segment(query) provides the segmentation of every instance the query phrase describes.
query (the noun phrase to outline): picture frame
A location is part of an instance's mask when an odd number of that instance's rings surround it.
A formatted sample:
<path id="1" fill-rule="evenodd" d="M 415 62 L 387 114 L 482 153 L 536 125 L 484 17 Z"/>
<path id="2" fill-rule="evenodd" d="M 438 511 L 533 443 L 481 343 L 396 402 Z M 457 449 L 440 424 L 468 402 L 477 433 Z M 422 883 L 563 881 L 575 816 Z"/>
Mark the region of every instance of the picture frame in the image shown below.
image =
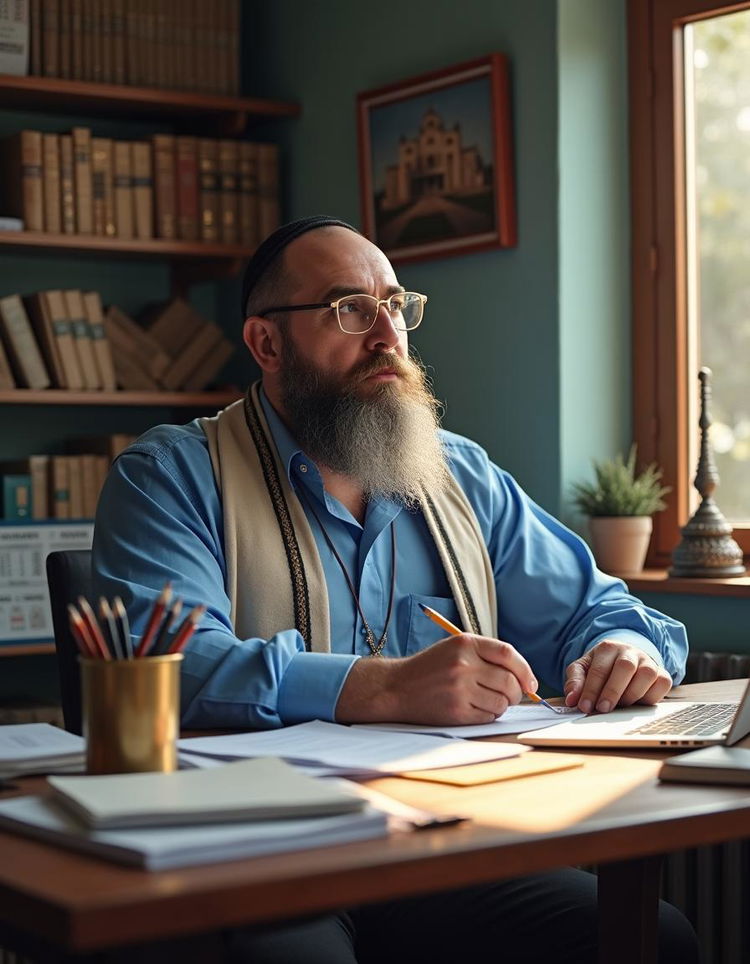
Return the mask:
<path id="1" fill-rule="evenodd" d="M 462 254 L 490 248 L 514 247 L 517 242 L 508 60 L 504 54 L 493 54 L 356 95 L 362 223 L 364 232 L 394 263 Z"/>

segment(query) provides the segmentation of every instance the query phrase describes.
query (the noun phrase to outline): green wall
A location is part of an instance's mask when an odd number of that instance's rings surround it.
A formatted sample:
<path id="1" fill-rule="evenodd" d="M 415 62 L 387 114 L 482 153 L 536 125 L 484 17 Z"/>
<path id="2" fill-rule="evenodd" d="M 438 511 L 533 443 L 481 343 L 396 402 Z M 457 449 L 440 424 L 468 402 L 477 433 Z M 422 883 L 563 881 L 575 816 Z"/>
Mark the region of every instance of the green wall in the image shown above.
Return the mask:
<path id="1" fill-rule="evenodd" d="M 536 499 L 557 512 L 560 489 L 559 363 L 558 300 L 556 6 L 552 0 L 472 0 L 459 4 L 426 0 L 382 0 L 376 8 L 344 0 L 311 3 L 300 0 L 279 0 L 255 4 L 246 36 L 264 38 L 249 63 L 249 89 L 302 102 L 301 119 L 278 129 L 288 157 L 286 211 L 290 217 L 329 212 L 359 225 L 355 93 L 498 51 L 508 54 L 512 73 L 513 129 L 519 217 L 519 247 L 400 266 L 401 283 L 430 296 L 426 319 L 412 341 L 433 368 L 437 394 L 447 401 L 445 427 L 471 435 L 488 449 L 493 457 L 514 473 Z"/>

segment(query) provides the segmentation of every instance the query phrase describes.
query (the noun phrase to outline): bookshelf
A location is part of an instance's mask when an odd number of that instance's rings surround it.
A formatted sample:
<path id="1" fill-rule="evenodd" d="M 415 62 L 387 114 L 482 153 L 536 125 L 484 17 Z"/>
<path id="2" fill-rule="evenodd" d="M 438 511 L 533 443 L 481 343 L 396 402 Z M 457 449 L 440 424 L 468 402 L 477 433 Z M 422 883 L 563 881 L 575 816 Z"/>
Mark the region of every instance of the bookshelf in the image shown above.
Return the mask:
<path id="1" fill-rule="evenodd" d="M 157 123 L 174 132 L 217 138 L 240 138 L 254 122 L 293 118 L 301 112 L 298 104 L 272 100 L 64 79 L 53 77 L 0 75 L 0 112 L 5 115 L 7 128 L 30 126 L 27 115 L 37 113 L 48 115 L 42 126 L 48 129 L 50 116 L 79 117 L 82 123 L 115 121 L 147 127 Z M 168 269 L 163 297 L 186 293 L 190 286 L 235 277 L 253 250 L 244 245 L 213 242 L 154 239 L 126 240 L 117 237 L 24 231 L 0 231 L 0 265 L 5 258 L 23 259 L 23 274 L 41 289 L 54 261 L 65 271 L 69 261 L 79 271 L 71 286 L 81 287 L 80 273 L 90 264 L 92 283 L 106 261 L 105 270 L 126 271 L 126 263 L 154 272 L 160 263 Z M 45 438 L 53 452 L 63 437 L 94 425 L 97 430 L 123 431 L 129 421 L 141 432 L 159 410 L 212 414 L 241 397 L 238 390 L 197 391 L 118 391 L 53 389 L 35 390 L 19 388 L 0 392 L 0 410 L 13 408 L 14 427 L 2 441 L 3 457 L 17 457 L 20 443 L 30 452 L 41 451 Z M 22 668 L 28 657 L 54 654 L 54 645 L 43 643 L 0 645 L 0 657 L 21 657 L 15 673 L 30 679 L 41 663 Z M 0 297 L 11 293 L 20 282 L 8 271 L 0 288 Z"/>

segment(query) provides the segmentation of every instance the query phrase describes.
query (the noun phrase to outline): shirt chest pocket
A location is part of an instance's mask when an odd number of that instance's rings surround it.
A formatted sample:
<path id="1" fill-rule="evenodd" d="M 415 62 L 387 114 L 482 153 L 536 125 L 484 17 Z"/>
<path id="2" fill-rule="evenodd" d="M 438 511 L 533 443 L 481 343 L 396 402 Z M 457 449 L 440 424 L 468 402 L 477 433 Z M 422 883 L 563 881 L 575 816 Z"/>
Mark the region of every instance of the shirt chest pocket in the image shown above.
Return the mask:
<path id="1" fill-rule="evenodd" d="M 413 594 L 404 597 L 403 603 L 405 608 L 405 620 L 407 624 L 406 647 L 404 655 L 412 655 L 451 635 L 431 620 L 420 608 L 420 604 L 427 606 L 437 612 L 459 627 L 461 622 L 455 602 L 452 597 L 441 597 Z"/>

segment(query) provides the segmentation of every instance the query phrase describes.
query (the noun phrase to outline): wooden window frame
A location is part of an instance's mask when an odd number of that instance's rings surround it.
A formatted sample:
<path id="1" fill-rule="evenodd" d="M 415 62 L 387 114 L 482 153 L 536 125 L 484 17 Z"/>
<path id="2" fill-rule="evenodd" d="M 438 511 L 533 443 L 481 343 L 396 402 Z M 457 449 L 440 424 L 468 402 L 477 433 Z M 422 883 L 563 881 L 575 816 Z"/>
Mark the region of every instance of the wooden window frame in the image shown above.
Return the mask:
<path id="1" fill-rule="evenodd" d="M 698 426 L 689 425 L 690 398 L 698 397 L 697 372 L 688 372 L 688 339 L 684 155 L 677 148 L 684 143 L 684 109 L 682 99 L 683 30 L 684 24 L 750 8 L 750 2 L 720 3 L 715 0 L 627 0 L 630 123 L 632 339 L 633 351 L 633 436 L 638 445 L 639 462 L 658 461 L 666 484 L 672 487 L 667 509 L 654 517 L 654 531 L 646 565 L 660 567 L 670 564 L 672 551 L 679 541 L 679 525 L 684 525 L 690 514 L 690 494 L 696 466 L 689 464 L 689 432 L 698 433 Z M 746 556 L 750 556 L 750 526 L 735 526 L 734 535 Z M 721 505 L 721 488 L 716 497 Z"/>

